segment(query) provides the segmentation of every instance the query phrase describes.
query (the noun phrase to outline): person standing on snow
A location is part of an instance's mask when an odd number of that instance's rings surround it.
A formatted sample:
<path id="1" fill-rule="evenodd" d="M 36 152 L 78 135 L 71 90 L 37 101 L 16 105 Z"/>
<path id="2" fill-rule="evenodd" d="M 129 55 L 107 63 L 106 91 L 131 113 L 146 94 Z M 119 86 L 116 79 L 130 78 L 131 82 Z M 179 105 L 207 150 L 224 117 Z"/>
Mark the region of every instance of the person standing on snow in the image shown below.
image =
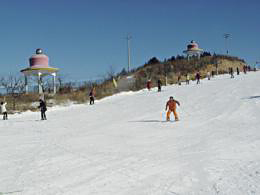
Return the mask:
<path id="1" fill-rule="evenodd" d="M 200 84 L 200 77 L 201 77 L 199 72 L 197 72 L 195 76 L 196 80 L 197 80 L 197 84 Z"/>
<path id="2" fill-rule="evenodd" d="M 167 100 L 165 111 L 166 109 L 167 113 L 166 120 L 169 121 L 170 121 L 170 116 L 171 112 L 173 112 L 175 119 L 175 121 L 178 121 L 179 120 L 178 115 L 176 111 L 176 107 L 177 107 L 176 105 L 180 106 L 180 103 L 171 96 L 168 101 Z M 168 112 L 167 110 L 168 108 Z"/>
<path id="3" fill-rule="evenodd" d="M 47 111 L 46 102 L 44 100 L 40 99 L 40 101 L 39 99 L 40 105 L 37 107 L 40 108 L 41 114 L 41 120 L 47 120 L 45 112 Z"/>
<path id="4" fill-rule="evenodd" d="M 186 74 L 186 85 L 189 85 L 190 78 L 189 74 Z"/>
<path id="5" fill-rule="evenodd" d="M 238 76 L 240 73 L 240 71 L 238 67 L 236 68 L 237 74 Z"/>
<path id="6" fill-rule="evenodd" d="M 3 115 L 3 120 L 8 120 L 7 110 L 6 107 L 7 103 L 5 102 L 1 102 L 0 109 L 1 107 L 1 112 Z"/>
<path id="7" fill-rule="evenodd" d="M 157 82 L 158 88 L 158 92 L 161 92 L 161 89 L 162 83 L 160 79 L 159 78 Z"/>
<path id="8" fill-rule="evenodd" d="M 90 92 L 89 95 L 90 101 L 90 105 L 94 104 L 95 96 L 95 88 L 93 87 Z"/>
<path id="9" fill-rule="evenodd" d="M 180 72 L 177 79 L 178 81 L 178 85 L 181 85 L 181 76 Z"/>
<path id="10" fill-rule="evenodd" d="M 233 67 L 230 67 L 230 72 L 231 78 L 234 78 L 234 74 Z"/>
<path id="11" fill-rule="evenodd" d="M 209 81 L 211 76 L 210 73 L 210 72 L 207 72 L 207 77 Z"/>
<path id="12" fill-rule="evenodd" d="M 147 81 L 147 87 L 148 91 L 150 91 L 152 86 L 152 83 L 150 79 Z"/>
<path id="13" fill-rule="evenodd" d="M 244 74 L 247 74 L 247 66 L 245 64 L 243 67 Z"/>

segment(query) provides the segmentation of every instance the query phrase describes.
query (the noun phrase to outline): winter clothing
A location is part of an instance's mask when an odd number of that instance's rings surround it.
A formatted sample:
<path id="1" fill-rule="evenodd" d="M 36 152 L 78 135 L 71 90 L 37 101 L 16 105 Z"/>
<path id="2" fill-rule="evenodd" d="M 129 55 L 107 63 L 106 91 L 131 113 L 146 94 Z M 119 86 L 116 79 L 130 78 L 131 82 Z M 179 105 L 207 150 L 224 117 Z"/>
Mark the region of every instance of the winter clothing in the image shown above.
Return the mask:
<path id="1" fill-rule="evenodd" d="M 3 115 L 3 120 L 7 120 L 8 118 L 7 110 L 6 107 L 7 103 L 5 102 L 1 102 L 0 109 L 1 107 L 1 112 Z"/>
<path id="2" fill-rule="evenodd" d="M 215 72 L 213 71 L 211 71 L 211 73 L 212 79 L 214 76 Z"/>
<path id="3" fill-rule="evenodd" d="M 233 67 L 230 67 L 230 72 L 231 78 L 234 78 L 234 74 Z"/>
<path id="4" fill-rule="evenodd" d="M 161 92 L 161 89 L 162 83 L 160 79 L 157 81 L 158 87 L 158 92 Z"/>
<path id="5" fill-rule="evenodd" d="M 237 75 L 241 74 L 240 73 L 238 66 L 237 69 Z"/>
<path id="6" fill-rule="evenodd" d="M 45 101 L 41 100 L 39 100 L 40 104 L 38 107 L 39 109 L 40 107 L 41 113 L 41 120 L 47 120 L 45 112 L 47 111 L 47 109 Z"/>
<path id="7" fill-rule="evenodd" d="M 90 101 L 90 105 L 94 104 L 95 96 L 95 88 L 92 88 L 89 94 Z"/>
<path id="8" fill-rule="evenodd" d="M 210 72 L 207 72 L 207 77 L 209 81 L 211 76 L 210 73 Z"/>
<path id="9" fill-rule="evenodd" d="M 151 80 L 148 80 L 147 83 L 147 88 L 150 92 L 152 84 Z"/>
<path id="10" fill-rule="evenodd" d="M 176 121 L 179 120 L 178 115 L 176 111 L 177 104 L 179 107 L 180 105 L 180 103 L 176 100 L 173 99 L 173 97 L 170 97 L 170 101 L 169 99 L 166 104 L 166 109 L 165 109 L 167 112 L 167 121 L 171 120 L 170 119 L 170 115 L 172 111 L 174 115 Z M 168 107 L 168 112 L 167 110 Z"/>
<path id="11" fill-rule="evenodd" d="M 200 77 L 201 77 L 199 72 L 197 72 L 195 76 L 196 80 L 197 80 L 197 84 L 201 83 L 200 82 Z"/>
<path id="12" fill-rule="evenodd" d="M 247 66 L 243 66 L 244 75 L 245 74 L 247 73 Z"/>
<path id="13" fill-rule="evenodd" d="M 190 78 L 189 74 L 187 74 L 186 77 L 186 84 L 189 84 Z"/>

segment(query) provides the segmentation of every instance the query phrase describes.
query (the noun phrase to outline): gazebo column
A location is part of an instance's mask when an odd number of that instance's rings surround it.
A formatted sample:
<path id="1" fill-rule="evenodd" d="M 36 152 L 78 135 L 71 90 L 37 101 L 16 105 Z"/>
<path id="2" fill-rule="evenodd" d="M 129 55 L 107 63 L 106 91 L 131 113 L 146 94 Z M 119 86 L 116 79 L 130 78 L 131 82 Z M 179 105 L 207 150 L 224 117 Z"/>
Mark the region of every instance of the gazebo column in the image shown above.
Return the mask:
<path id="1" fill-rule="evenodd" d="M 53 79 L 53 93 L 56 94 L 56 73 L 52 73 Z"/>
<path id="2" fill-rule="evenodd" d="M 25 76 L 25 93 L 28 94 L 28 79 L 27 75 L 23 75 Z"/>
<path id="3" fill-rule="evenodd" d="M 41 84 L 41 77 L 42 73 L 40 72 L 38 72 L 38 90 L 39 94 L 42 94 L 43 92 Z"/>

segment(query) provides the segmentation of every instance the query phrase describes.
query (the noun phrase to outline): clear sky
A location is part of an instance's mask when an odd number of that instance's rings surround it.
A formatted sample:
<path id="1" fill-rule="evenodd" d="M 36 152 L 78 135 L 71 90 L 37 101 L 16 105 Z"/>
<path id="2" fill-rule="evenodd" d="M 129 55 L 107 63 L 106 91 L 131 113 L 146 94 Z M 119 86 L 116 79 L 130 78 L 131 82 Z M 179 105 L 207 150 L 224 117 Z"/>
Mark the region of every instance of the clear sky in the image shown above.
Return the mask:
<path id="1" fill-rule="evenodd" d="M 126 37 L 129 32 L 132 36 L 131 45 L 132 53 L 131 57 L 133 68 L 142 65 L 154 56 L 161 60 L 182 53 L 189 41 L 194 40 L 198 42 L 200 47 L 209 52 L 225 53 L 225 43 L 223 33 L 230 33 L 232 37 L 228 41 L 228 48 L 231 55 L 238 56 L 244 59 L 251 65 L 260 60 L 260 0 L 254 0 L 135 0 L 7 0 L 0 0 L 0 75 L 13 74 L 17 73 L 28 65 L 28 58 L 34 53 L 36 48 L 43 48 L 44 52 L 50 57 L 50 65 L 61 69 L 60 73 L 69 79 L 82 80 L 95 79 L 106 73 L 111 65 L 118 72 L 127 67 L 127 50 Z"/>

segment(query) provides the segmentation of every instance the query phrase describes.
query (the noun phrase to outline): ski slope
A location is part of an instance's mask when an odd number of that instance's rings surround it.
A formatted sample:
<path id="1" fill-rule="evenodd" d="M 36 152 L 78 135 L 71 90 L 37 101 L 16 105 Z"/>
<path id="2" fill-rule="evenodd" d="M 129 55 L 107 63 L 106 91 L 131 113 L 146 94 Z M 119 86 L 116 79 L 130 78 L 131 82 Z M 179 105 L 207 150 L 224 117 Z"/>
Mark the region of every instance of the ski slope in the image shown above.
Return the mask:
<path id="1" fill-rule="evenodd" d="M 20 115 L 10 116 L 8 121 L 0 121 L 0 194 L 31 195 L 153 195 L 253 195 L 260 194 L 260 72 L 253 72 L 246 75 L 242 74 L 230 80 L 229 75 L 218 76 L 211 80 L 202 80 L 201 85 L 196 85 L 194 81 L 189 85 L 163 87 L 161 93 L 156 92 L 156 88 L 149 92 L 145 90 L 134 92 L 127 92 L 108 97 L 96 102 L 95 106 L 83 105 L 75 105 L 59 108 L 49 108 L 47 114 L 48 121 L 40 121 L 40 113 L 25 113 Z M 165 108 L 165 103 L 172 94 L 182 105 L 177 109 L 180 118 L 180 122 L 162 122 L 162 112 Z"/>

